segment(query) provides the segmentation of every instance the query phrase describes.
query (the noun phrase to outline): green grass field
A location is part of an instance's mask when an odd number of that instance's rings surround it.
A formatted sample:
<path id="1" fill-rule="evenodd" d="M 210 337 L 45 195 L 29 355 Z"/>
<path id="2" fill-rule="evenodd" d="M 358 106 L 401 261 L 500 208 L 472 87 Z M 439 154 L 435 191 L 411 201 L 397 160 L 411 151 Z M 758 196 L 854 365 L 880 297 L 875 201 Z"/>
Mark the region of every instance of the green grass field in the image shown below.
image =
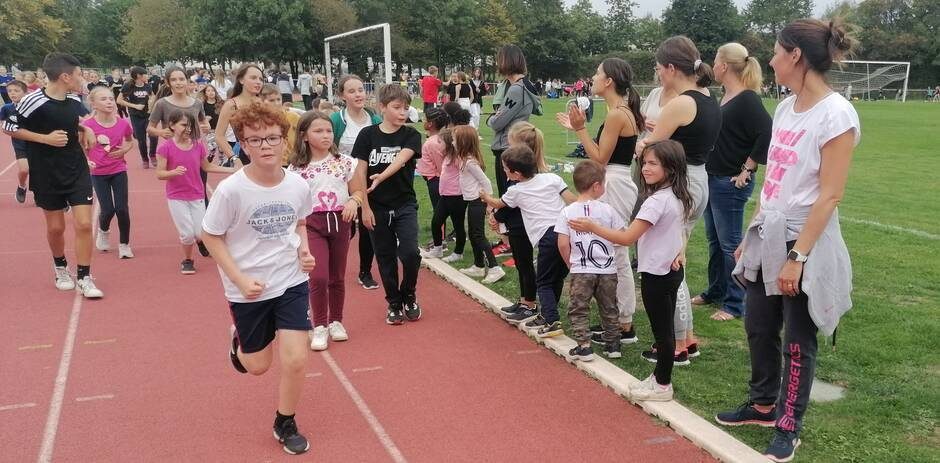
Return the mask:
<path id="1" fill-rule="evenodd" d="M 854 262 L 854 307 L 842 320 L 835 350 L 821 337 L 817 378 L 846 387 L 845 399 L 822 404 L 812 403 L 804 420 L 803 444 L 798 453 L 800 461 L 882 461 L 901 462 L 940 461 L 940 294 L 940 184 L 935 173 L 940 170 L 940 105 L 923 103 L 863 102 L 855 104 L 862 121 L 862 142 L 855 154 L 846 194 L 840 210 L 843 232 Z M 712 307 L 695 310 L 695 330 L 704 352 L 688 367 L 675 367 L 676 400 L 710 420 L 715 412 L 738 405 L 747 398 L 749 359 L 742 321 L 718 322 L 709 319 Z M 564 100 L 546 100 L 544 106 L 546 115 L 529 120 L 544 130 L 549 163 L 570 160 L 564 157 L 573 147 L 565 133 L 554 121 L 554 113 L 563 109 Z M 648 376 L 653 367 L 638 355 L 652 340 L 643 309 L 638 309 L 636 323 L 640 342 L 624 348 L 625 355 L 615 363 L 638 378 Z M 698 224 L 688 248 L 688 281 L 694 296 L 706 285 L 707 246 L 702 226 Z M 424 181 L 417 177 L 415 185 L 420 204 L 421 243 L 429 242 L 430 207 Z M 769 429 L 728 429 L 733 435 L 761 451 L 769 441 Z M 514 269 L 506 268 L 508 276 L 492 288 L 512 301 L 519 296 Z M 481 131 L 487 170 L 492 178 L 495 166 L 487 147 L 493 133 L 485 126 Z M 590 129 L 593 134 L 606 112 L 599 105 Z M 472 254 L 468 242 L 463 261 L 455 267 L 471 266 Z M 774 102 L 768 101 L 768 111 L 773 111 Z M 561 174 L 571 185 L 570 174 Z"/>

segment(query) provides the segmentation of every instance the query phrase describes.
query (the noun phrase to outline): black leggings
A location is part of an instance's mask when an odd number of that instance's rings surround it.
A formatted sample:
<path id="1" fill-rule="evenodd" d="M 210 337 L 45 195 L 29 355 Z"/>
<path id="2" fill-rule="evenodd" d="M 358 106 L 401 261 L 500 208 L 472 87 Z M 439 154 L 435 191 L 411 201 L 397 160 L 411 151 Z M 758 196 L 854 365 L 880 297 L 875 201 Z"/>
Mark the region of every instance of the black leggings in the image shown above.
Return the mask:
<path id="1" fill-rule="evenodd" d="M 468 232 L 474 256 L 474 265 L 477 267 L 493 268 L 498 266 L 490 245 L 487 241 L 485 233 L 485 225 L 486 205 L 479 199 L 469 201 L 465 201 L 467 210 Z"/>
<path id="2" fill-rule="evenodd" d="M 99 229 L 106 232 L 110 230 L 110 225 L 112 218 L 117 217 L 121 244 L 129 244 L 129 238 L 130 222 L 128 204 L 128 179 L 126 171 L 110 175 L 92 175 L 92 184 L 100 205 L 99 222 Z"/>
<path id="3" fill-rule="evenodd" d="M 133 130 L 133 134 L 137 141 L 140 156 L 143 162 L 149 162 L 150 159 L 154 159 L 157 146 L 157 137 L 148 136 L 146 130 L 150 120 L 146 117 L 131 116 L 130 120 Z M 148 147 L 149 140 L 149 149 Z"/>
<path id="4" fill-rule="evenodd" d="M 656 275 L 645 272 L 641 272 L 641 290 L 642 300 L 649 319 L 655 342 L 657 359 L 654 375 L 658 384 L 663 385 L 671 384 L 671 374 L 673 369 L 675 348 L 674 317 L 678 289 L 684 277 L 684 269 L 671 271 L 664 275 Z"/>
<path id="5" fill-rule="evenodd" d="M 440 196 L 437 206 L 434 211 L 431 226 L 432 237 L 434 241 L 434 246 L 441 246 L 443 243 L 443 227 L 446 220 L 449 216 L 454 227 L 456 242 L 454 250 L 454 254 L 462 254 L 465 246 L 466 238 L 466 231 L 464 225 L 464 218 L 466 210 L 466 203 L 461 196 Z"/>
<path id="6" fill-rule="evenodd" d="M 498 192 L 500 196 L 504 195 L 509 186 L 507 177 L 502 165 L 501 157 L 504 150 L 492 150 L 495 160 L 495 173 Z"/>
<path id="7" fill-rule="evenodd" d="M 533 248 L 526 233 L 511 233 L 507 235 L 519 281 L 520 292 L 523 299 L 527 301 L 536 301 L 536 272 L 535 272 Z"/>
<path id="8" fill-rule="evenodd" d="M 374 256 L 373 244 L 370 238 L 369 231 L 363 224 L 361 208 L 359 208 L 357 226 L 351 227 L 351 234 L 353 238 L 356 235 L 357 229 L 359 234 L 358 247 L 360 263 L 359 272 L 361 274 L 371 273 L 372 264 Z"/>

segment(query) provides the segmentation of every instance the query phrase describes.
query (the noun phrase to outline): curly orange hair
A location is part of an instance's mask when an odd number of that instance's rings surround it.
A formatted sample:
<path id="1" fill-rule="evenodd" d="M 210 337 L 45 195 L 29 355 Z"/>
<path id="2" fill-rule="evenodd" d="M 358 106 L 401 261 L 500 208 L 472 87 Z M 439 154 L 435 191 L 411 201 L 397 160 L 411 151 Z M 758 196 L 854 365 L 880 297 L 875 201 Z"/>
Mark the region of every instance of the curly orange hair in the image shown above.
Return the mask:
<path id="1" fill-rule="evenodd" d="M 282 136 L 286 136 L 290 128 L 290 124 L 285 115 L 283 110 L 258 102 L 254 102 L 247 107 L 238 109 L 231 118 L 230 123 L 238 139 L 242 140 L 244 136 L 244 128 L 249 127 L 255 129 L 259 129 L 276 126 L 281 128 L 281 132 Z"/>

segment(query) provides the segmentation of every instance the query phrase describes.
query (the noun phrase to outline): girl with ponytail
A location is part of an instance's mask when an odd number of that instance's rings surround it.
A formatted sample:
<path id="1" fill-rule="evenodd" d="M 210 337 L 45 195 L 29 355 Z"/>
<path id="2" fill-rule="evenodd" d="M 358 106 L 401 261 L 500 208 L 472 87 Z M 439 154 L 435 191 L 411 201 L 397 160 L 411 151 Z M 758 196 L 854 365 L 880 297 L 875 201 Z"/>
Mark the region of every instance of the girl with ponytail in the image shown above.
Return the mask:
<path id="1" fill-rule="evenodd" d="M 692 300 L 693 305 L 715 304 L 719 309 L 711 316 L 713 320 L 725 321 L 744 316 L 744 289 L 732 282 L 731 275 L 735 263 L 733 254 L 741 240 L 745 206 L 752 192 L 758 164 L 765 164 L 771 133 L 771 118 L 764 108 L 759 93 L 762 83 L 761 66 L 745 47 L 737 43 L 728 43 L 718 49 L 713 68 L 715 77 L 725 87 L 721 103 L 721 129 L 713 151 L 706 162 L 708 178 L 709 199 L 704 213 L 705 231 L 709 246 L 708 288 Z"/>
<path id="2" fill-rule="evenodd" d="M 563 127 L 576 133 L 588 157 L 606 167 L 606 194 L 600 199 L 610 204 L 626 221 L 632 215 L 638 194 L 638 189 L 631 176 L 630 168 L 639 134 L 644 128 L 644 118 L 640 110 L 640 96 L 632 84 L 633 74 L 631 66 L 621 58 L 607 58 L 598 66 L 592 80 L 591 93 L 604 99 L 608 107 L 608 113 L 595 138 L 591 139 L 585 125 L 586 119 L 584 111 L 576 105 L 569 106 L 567 113 L 559 113 L 555 117 Z M 628 344 L 636 341 L 631 321 L 636 308 L 635 285 L 627 246 L 617 246 L 615 258 L 618 274 L 617 297 L 621 328 L 621 341 Z"/>

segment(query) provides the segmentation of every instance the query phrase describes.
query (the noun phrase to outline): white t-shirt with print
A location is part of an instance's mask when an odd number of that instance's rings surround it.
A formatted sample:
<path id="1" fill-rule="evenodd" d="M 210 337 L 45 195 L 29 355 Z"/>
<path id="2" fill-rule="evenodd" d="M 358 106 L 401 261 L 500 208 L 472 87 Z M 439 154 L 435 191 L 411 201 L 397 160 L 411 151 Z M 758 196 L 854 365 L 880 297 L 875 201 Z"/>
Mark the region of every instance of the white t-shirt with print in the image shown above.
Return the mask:
<path id="1" fill-rule="evenodd" d="M 685 237 L 685 217 L 683 205 L 670 188 L 663 188 L 653 193 L 642 205 L 636 217 L 637 220 L 643 220 L 653 225 L 639 239 L 637 247 L 638 259 L 638 272 L 662 275 L 670 273 L 672 264 L 682 249 Z"/>
<path id="2" fill-rule="evenodd" d="M 625 225 L 624 219 L 609 205 L 601 201 L 593 200 L 585 202 L 575 202 L 565 207 L 555 224 L 555 233 L 569 235 L 570 249 L 570 273 L 597 274 L 617 274 L 617 269 L 614 260 L 615 248 L 614 244 L 608 240 L 589 232 L 578 232 L 571 230 L 568 225 L 568 220 L 584 217 L 589 218 L 601 226 L 617 230 L 623 229 Z"/>
<path id="3" fill-rule="evenodd" d="M 345 121 L 346 125 L 345 129 L 339 140 L 338 151 L 344 155 L 351 156 L 354 144 L 362 128 L 372 125 L 372 120 L 370 115 L 366 111 L 366 124 L 360 125 L 343 110 L 341 114 Z"/>
<path id="4" fill-rule="evenodd" d="M 508 207 L 519 207 L 526 230 L 533 247 L 537 247 L 539 241 L 548 229 L 554 225 L 565 206 L 561 193 L 567 189 L 567 185 L 558 175 L 550 173 L 541 173 L 528 180 L 511 185 L 501 199 Z"/>
<path id="5" fill-rule="evenodd" d="M 308 276 L 302 272 L 297 252 L 302 238 L 296 232 L 296 223 L 311 213 L 313 206 L 311 190 L 305 181 L 297 174 L 285 171 L 285 178 L 275 187 L 263 187 L 250 180 L 245 173 L 245 169 L 242 169 L 220 182 L 207 209 L 202 226 L 207 233 L 222 236 L 228 250 L 239 269 L 244 273 L 265 283 L 266 287 L 259 298 L 251 300 L 246 299 L 235 284 L 219 269 L 227 300 L 240 303 L 261 301 L 281 296 L 286 290 L 307 280 Z"/>
<path id="6" fill-rule="evenodd" d="M 819 170 L 821 162 L 821 149 L 827 142 L 848 131 L 853 131 L 855 145 L 860 141 L 860 123 L 857 113 L 851 103 L 837 93 L 832 93 L 803 113 L 794 112 L 795 95 L 785 99 L 777 106 L 773 121 L 772 136 L 767 158 L 767 168 L 761 194 L 761 209 L 786 213 L 792 210 L 812 207 L 820 193 Z"/>
<path id="7" fill-rule="evenodd" d="M 358 160 L 349 156 L 342 155 L 336 156 L 330 155 L 320 160 L 311 162 L 305 166 L 301 167 L 290 166 L 289 170 L 299 175 L 306 180 L 313 195 L 313 212 L 341 212 L 350 197 L 348 183 L 354 175 Z"/>

